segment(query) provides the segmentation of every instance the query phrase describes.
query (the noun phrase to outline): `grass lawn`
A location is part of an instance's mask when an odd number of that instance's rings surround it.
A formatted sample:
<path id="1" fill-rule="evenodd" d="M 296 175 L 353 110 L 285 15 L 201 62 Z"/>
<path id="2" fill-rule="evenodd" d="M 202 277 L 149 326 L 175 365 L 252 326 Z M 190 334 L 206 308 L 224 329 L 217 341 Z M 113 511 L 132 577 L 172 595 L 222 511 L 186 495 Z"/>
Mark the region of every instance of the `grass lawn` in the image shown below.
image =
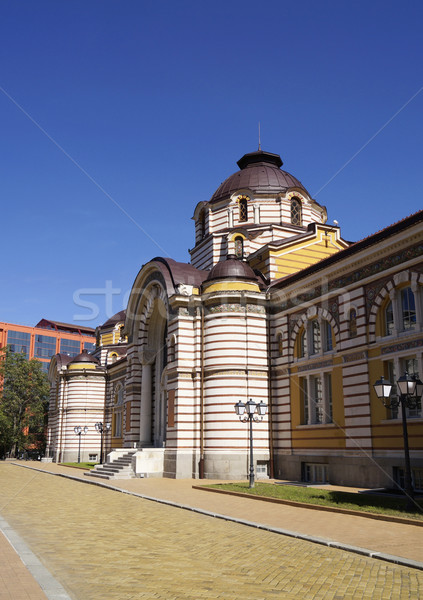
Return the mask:
<path id="1" fill-rule="evenodd" d="M 247 481 L 243 483 L 232 483 L 205 485 L 204 487 L 254 495 L 298 502 L 365 512 L 414 519 L 423 521 L 423 500 L 421 496 L 417 501 L 416 512 L 406 512 L 405 507 L 405 501 L 403 497 L 397 497 L 367 494 L 352 493 L 330 490 L 269 483 L 256 483 L 254 488 L 249 489 Z"/>
<path id="2" fill-rule="evenodd" d="M 69 462 L 67 463 L 60 463 L 61 465 L 74 467 L 79 468 L 86 470 L 89 470 L 93 468 L 97 463 L 86 462 L 82 462 L 78 463 L 79 462 Z"/>

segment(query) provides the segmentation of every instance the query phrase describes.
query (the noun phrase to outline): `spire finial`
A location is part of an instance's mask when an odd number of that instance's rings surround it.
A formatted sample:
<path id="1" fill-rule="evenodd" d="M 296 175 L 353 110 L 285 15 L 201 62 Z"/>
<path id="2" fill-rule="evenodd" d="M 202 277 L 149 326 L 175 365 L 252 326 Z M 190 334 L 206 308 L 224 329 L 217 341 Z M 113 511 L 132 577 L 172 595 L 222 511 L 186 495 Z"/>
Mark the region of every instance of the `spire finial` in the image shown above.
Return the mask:
<path id="1" fill-rule="evenodd" d="M 261 143 L 260 126 L 260 120 L 258 123 L 258 150 L 261 151 Z"/>

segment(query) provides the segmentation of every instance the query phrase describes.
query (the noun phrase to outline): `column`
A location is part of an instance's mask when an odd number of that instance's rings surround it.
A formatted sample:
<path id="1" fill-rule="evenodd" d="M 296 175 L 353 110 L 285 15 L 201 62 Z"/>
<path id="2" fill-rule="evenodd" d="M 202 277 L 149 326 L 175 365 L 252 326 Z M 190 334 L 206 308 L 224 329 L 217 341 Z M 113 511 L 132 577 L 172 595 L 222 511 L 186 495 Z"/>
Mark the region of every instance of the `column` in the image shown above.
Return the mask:
<path id="1" fill-rule="evenodd" d="M 143 446 L 151 445 L 151 398 L 152 392 L 151 388 L 152 382 L 152 365 L 149 363 L 143 363 L 142 367 L 141 394 L 140 411 L 140 444 Z"/>

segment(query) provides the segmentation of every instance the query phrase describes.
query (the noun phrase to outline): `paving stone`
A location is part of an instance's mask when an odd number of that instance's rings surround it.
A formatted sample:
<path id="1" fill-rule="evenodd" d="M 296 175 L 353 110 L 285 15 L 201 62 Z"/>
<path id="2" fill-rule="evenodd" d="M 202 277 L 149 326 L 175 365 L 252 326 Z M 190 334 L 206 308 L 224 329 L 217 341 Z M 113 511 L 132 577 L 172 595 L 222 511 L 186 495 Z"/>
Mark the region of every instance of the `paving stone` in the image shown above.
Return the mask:
<path id="1" fill-rule="evenodd" d="M 149 501 L 108 489 L 4 464 L 0 466 L 0 513 L 21 536 L 52 574 L 76 600 L 136 600 L 145 598 L 163 600 L 209 600 L 214 598 L 228 600 L 267 600 L 273 598 L 312 600 L 361 599 L 368 598 L 417 599 L 423 595 L 423 572 L 266 531 Z"/>

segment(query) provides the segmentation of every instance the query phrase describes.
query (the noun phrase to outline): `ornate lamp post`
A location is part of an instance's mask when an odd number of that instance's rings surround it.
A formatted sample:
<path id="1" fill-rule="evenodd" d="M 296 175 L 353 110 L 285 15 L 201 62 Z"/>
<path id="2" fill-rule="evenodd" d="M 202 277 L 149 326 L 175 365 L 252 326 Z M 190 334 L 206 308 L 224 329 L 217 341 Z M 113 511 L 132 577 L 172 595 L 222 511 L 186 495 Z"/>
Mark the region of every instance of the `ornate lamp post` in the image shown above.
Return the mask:
<path id="1" fill-rule="evenodd" d="M 85 435 L 88 431 L 88 427 L 87 426 L 81 427 L 82 426 L 78 426 L 74 427 L 75 434 L 77 435 L 79 439 L 78 446 L 78 458 L 77 462 L 80 463 L 80 459 L 81 441 L 81 434 Z"/>
<path id="2" fill-rule="evenodd" d="M 99 422 L 95 423 L 95 429 L 100 433 L 101 437 L 101 445 L 100 460 L 100 464 L 104 463 L 103 462 L 103 443 L 104 433 L 109 431 L 111 427 L 111 423 L 106 423 L 104 426 L 102 422 Z"/>
<path id="3" fill-rule="evenodd" d="M 256 403 L 251 399 L 245 404 L 241 401 L 234 405 L 235 411 L 241 422 L 249 422 L 250 448 L 249 486 L 249 488 L 254 488 L 254 469 L 253 446 L 253 437 L 252 422 L 262 422 L 267 410 L 267 406 L 264 402 Z"/>
<path id="4" fill-rule="evenodd" d="M 414 493 L 412 483 L 411 467 L 409 450 L 407 420 L 406 408 L 413 409 L 421 407 L 421 398 L 423 391 L 423 384 L 416 376 L 410 376 L 407 372 L 397 380 L 397 386 L 400 393 L 399 397 L 390 398 L 390 396 L 393 386 L 390 382 L 385 380 L 383 376 L 379 380 L 375 382 L 374 387 L 376 394 L 386 407 L 390 409 L 396 409 L 401 404 L 402 421 L 404 444 L 405 468 L 405 490 L 407 497 L 407 509 L 414 510 Z"/>

